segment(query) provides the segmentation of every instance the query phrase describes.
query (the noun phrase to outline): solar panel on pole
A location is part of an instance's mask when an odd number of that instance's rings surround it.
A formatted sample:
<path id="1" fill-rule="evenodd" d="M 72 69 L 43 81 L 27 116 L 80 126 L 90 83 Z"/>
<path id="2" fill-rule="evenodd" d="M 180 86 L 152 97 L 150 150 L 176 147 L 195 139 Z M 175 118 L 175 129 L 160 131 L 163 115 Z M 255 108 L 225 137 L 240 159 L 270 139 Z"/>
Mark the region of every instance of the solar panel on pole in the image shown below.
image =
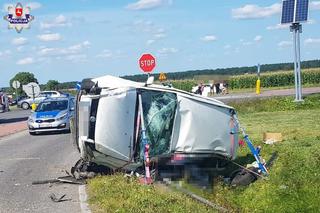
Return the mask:
<path id="1" fill-rule="evenodd" d="M 306 22 L 308 19 L 308 14 L 309 0 L 283 0 L 282 5 L 281 25 L 282 24 L 291 24 L 290 27 L 291 32 L 293 32 L 294 55 L 294 65 L 295 81 L 296 97 L 295 101 L 299 102 L 303 101 L 302 96 L 301 76 L 300 57 L 300 33 L 302 33 L 302 26 L 299 22 Z"/>
<path id="2" fill-rule="evenodd" d="M 300 22 L 304 22 L 308 20 L 308 10 L 309 0 L 295 0 L 297 1 L 296 6 L 296 11 L 295 18 L 294 22 L 296 23 Z"/>
<path id="3" fill-rule="evenodd" d="M 281 24 L 284 24 L 293 23 L 294 19 L 294 12 L 295 4 L 295 0 L 284 0 L 282 5 L 282 9 Z"/>

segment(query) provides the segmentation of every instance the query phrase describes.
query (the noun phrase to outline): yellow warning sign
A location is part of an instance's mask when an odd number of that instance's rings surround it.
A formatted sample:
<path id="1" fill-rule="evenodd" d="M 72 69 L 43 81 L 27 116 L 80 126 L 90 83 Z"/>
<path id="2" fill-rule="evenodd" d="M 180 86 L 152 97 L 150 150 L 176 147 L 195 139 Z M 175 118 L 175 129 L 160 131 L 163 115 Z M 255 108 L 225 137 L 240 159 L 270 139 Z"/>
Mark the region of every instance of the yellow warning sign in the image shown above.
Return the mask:
<path id="1" fill-rule="evenodd" d="M 160 73 L 159 78 L 160 81 L 165 81 L 167 78 L 165 74 L 164 73 Z"/>

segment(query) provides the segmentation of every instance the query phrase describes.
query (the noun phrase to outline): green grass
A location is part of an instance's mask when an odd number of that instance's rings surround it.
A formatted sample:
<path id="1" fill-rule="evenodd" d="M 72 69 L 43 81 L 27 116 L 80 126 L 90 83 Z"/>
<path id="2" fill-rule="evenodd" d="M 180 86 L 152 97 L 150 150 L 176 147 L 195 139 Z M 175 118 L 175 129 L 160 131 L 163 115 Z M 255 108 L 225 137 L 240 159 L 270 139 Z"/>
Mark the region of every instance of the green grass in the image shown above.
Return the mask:
<path id="1" fill-rule="evenodd" d="M 230 87 L 229 92 L 229 94 L 247 93 L 255 93 L 256 91 L 256 89 L 254 88 L 244 88 L 238 89 L 240 88 L 231 89 Z M 276 90 L 289 89 L 293 89 L 296 87 L 293 85 L 286 86 L 272 87 L 263 87 L 263 84 L 261 87 L 261 93 L 265 92 L 263 91 Z M 303 88 L 320 87 L 320 84 L 305 84 L 304 83 Z"/>
<path id="2" fill-rule="evenodd" d="M 282 97 L 272 98 L 254 99 L 230 102 L 229 105 L 234 107 L 240 115 L 244 113 L 267 112 L 283 111 L 287 111 L 289 112 L 293 110 L 302 110 L 319 109 L 320 107 L 320 94 L 314 94 L 316 95 L 312 95 L 305 97 L 303 102 L 299 103 L 295 103 L 293 97 Z"/>
<path id="3" fill-rule="evenodd" d="M 235 211 L 248 212 L 318 212 L 320 208 L 320 174 L 319 170 L 320 160 L 320 95 L 314 95 L 306 98 L 305 103 L 294 107 L 295 103 L 289 102 L 289 98 L 281 98 L 259 101 L 236 106 L 240 109 L 239 117 L 242 125 L 246 127 L 247 132 L 255 145 L 259 145 L 263 146 L 262 155 L 267 160 L 273 152 L 277 151 L 279 156 L 274 165 L 270 170 L 269 180 L 260 180 L 252 184 L 248 187 L 233 189 L 220 183 L 215 189 L 216 193 L 212 195 L 207 194 L 207 198 L 219 203 L 232 206 Z M 285 140 L 274 145 L 265 145 L 262 141 L 263 132 L 281 132 Z M 239 149 L 239 158 L 245 156 L 249 153 L 248 148 Z M 285 106 L 276 108 L 276 104 Z"/>
<path id="4" fill-rule="evenodd" d="M 268 180 L 259 180 L 247 187 L 232 188 L 217 181 L 212 194 L 198 189 L 192 189 L 197 193 L 218 204 L 234 212 L 319 212 L 320 206 L 319 198 L 320 194 L 320 94 L 306 97 L 304 103 L 294 103 L 292 97 L 264 99 L 252 101 L 231 103 L 238 111 L 240 122 L 246 129 L 254 144 L 262 146 L 262 155 L 267 161 L 273 152 L 277 151 L 279 156 L 271 168 Z M 94 212 L 206 212 L 213 211 L 180 193 L 166 190 L 157 186 L 145 186 L 138 184 L 136 180 L 127 179 L 120 175 L 95 178 L 90 181 L 88 186 L 89 196 L 89 202 Z M 285 140 L 274 145 L 264 145 L 262 139 L 264 132 L 281 132 Z M 249 152 L 247 147 L 239 148 L 238 163 L 243 159 L 247 159 L 246 163 L 251 163 L 246 156 Z"/>
<path id="5" fill-rule="evenodd" d="M 154 212 L 191 212 L 189 213 L 198 212 L 213 212 L 212 210 L 203 205 L 180 193 L 169 190 L 167 188 L 155 185 L 143 185 L 139 184 L 137 179 L 124 177 L 122 173 L 116 175 L 100 177 L 90 180 L 88 185 L 89 201 L 90 206 L 93 212 L 147 212 L 153 213 Z"/>

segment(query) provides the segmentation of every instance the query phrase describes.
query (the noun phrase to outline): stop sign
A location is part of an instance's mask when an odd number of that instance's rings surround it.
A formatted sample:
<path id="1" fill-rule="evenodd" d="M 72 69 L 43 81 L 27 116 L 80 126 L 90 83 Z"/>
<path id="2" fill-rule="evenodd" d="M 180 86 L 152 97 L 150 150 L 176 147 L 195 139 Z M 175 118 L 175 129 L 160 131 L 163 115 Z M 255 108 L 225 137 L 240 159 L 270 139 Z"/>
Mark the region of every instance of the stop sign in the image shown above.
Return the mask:
<path id="1" fill-rule="evenodd" d="M 156 60 L 155 59 L 151 54 L 144 54 L 140 57 L 139 61 L 139 65 L 142 70 L 147 73 L 152 72 L 152 71 L 154 68 L 156 64 Z"/>

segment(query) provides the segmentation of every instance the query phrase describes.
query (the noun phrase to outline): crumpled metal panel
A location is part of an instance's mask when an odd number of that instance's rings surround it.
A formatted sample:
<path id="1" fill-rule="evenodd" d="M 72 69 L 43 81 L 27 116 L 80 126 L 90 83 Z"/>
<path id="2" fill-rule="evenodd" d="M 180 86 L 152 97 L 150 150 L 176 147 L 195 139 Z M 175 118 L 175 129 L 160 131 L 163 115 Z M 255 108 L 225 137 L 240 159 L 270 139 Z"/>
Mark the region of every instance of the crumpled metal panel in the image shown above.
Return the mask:
<path id="1" fill-rule="evenodd" d="M 111 96 L 106 96 L 108 95 L 108 91 L 104 93 L 100 98 L 97 115 L 96 121 L 96 125 L 95 138 L 96 149 L 106 155 L 110 155 L 116 158 L 125 160 L 129 160 L 131 151 L 133 144 L 134 125 L 135 121 L 134 121 L 136 105 L 136 90 L 125 90 L 119 89 L 119 91 L 115 90 L 109 91 Z"/>
<path id="2" fill-rule="evenodd" d="M 236 144 L 231 144 L 231 129 L 230 124 L 231 114 L 230 109 L 217 106 L 199 101 L 195 101 L 178 95 L 178 105 L 172 140 L 172 147 L 176 152 L 191 153 L 213 153 L 221 154 L 228 157 L 234 157 L 234 151 Z"/>

